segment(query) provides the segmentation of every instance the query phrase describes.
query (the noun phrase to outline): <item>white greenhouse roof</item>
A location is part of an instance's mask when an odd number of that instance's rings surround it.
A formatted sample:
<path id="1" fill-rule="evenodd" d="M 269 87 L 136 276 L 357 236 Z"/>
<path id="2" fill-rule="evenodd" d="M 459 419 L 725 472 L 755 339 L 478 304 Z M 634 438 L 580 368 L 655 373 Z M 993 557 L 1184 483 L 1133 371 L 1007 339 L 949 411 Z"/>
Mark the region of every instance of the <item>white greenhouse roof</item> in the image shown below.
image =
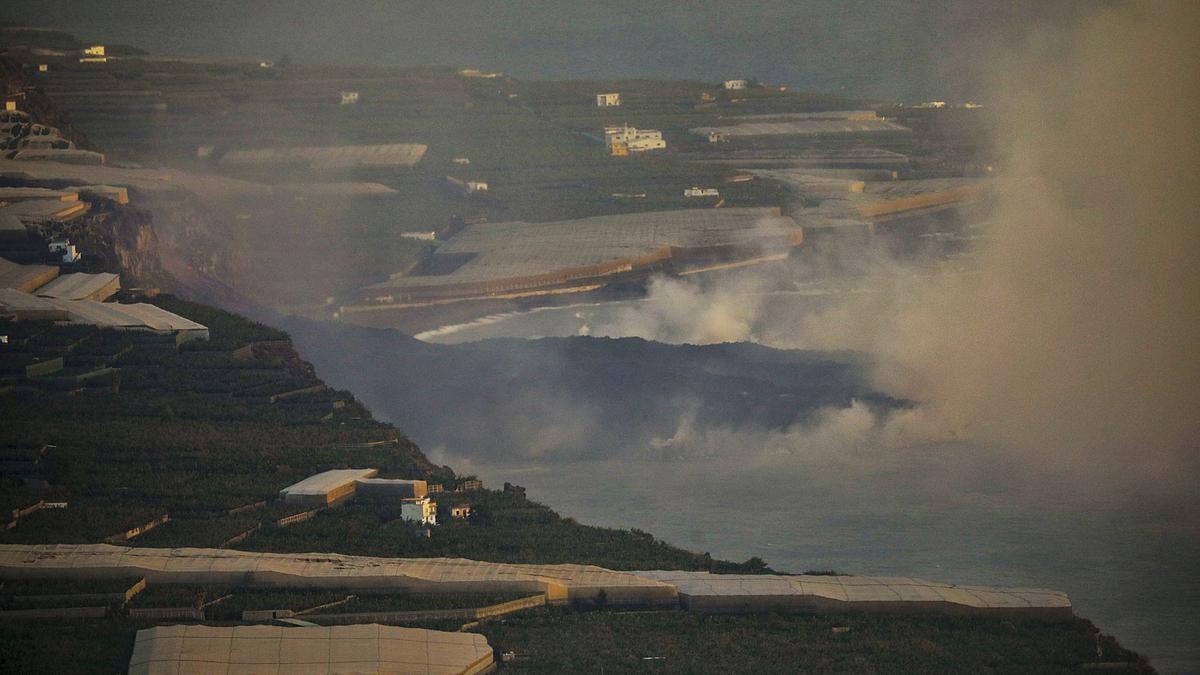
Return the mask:
<path id="1" fill-rule="evenodd" d="M 290 495 L 300 495 L 323 496 L 349 483 L 353 483 L 357 480 L 374 477 L 378 473 L 377 469 L 370 468 L 368 469 L 339 469 L 322 472 L 306 478 L 281 490 L 281 494 Z"/>
<path id="2" fill-rule="evenodd" d="M 842 134 L 892 132 L 910 132 L 909 128 L 887 120 L 821 119 L 795 119 L 780 121 L 747 122 L 733 125 L 697 127 L 691 130 L 694 134 L 706 136 L 713 132 L 721 133 L 731 137 L 793 135 L 804 136 L 824 134 Z"/>
<path id="3" fill-rule="evenodd" d="M 205 326 L 147 303 L 120 304 L 116 303 L 104 303 L 87 300 L 74 301 L 60 300 L 57 305 L 69 313 L 71 322 L 96 325 L 102 327 L 125 328 L 142 328 L 165 332 L 184 331 L 208 331 Z"/>
<path id="4" fill-rule="evenodd" d="M 36 294 L 44 297 L 68 300 L 82 300 L 86 299 L 105 300 L 119 289 L 119 276 L 112 273 L 73 273 L 60 276 L 53 281 L 36 290 Z M 94 297 L 98 294 L 104 297 Z"/>
<path id="5" fill-rule="evenodd" d="M 308 673 L 424 673 L 469 674 L 487 671 L 493 665 L 493 652 L 484 635 L 462 632 L 448 632 L 373 624 L 319 627 L 174 625 L 138 630 L 128 672 L 132 675 L 144 674 L 301 672 Z"/>
<path id="6" fill-rule="evenodd" d="M 305 164 L 314 169 L 327 169 L 350 168 L 358 166 L 411 166 L 419 162 L 427 150 L 427 146 L 422 144 L 385 144 L 381 145 L 354 145 L 319 147 L 297 147 L 239 150 L 228 151 L 219 162 L 226 166 L 266 164 Z"/>
<path id="7" fill-rule="evenodd" d="M 604 263 L 653 253 L 665 246 L 692 247 L 743 245 L 772 239 L 785 240 L 790 235 L 800 231 L 795 222 L 771 207 L 673 210 L 602 216 L 566 221 L 530 223 L 516 221 L 468 227 L 438 248 L 436 254 L 469 256 L 470 260 L 448 275 L 400 276 L 370 287 L 374 289 L 489 281 L 545 273 L 563 269 Z"/>
<path id="8" fill-rule="evenodd" d="M 10 311 L 49 311 L 60 310 L 59 304 L 49 299 L 43 298 L 12 288 L 0 288 L 0 308 Z"/>
<path id="9" fill-rule="evenodd" d="M 280 554 L 218 549 L 179 548 L 175 549 L 131 548 L 103 544 L 51 545 L 0 544 L 0 576 L 15 577 L 26 575 L 60 578 L 144 576 L 152 583 L 228 583 L 251 576 L 260 584 L 322 588 L 370 588 L 442 593 L 471 592 L 541 592 L 551 599 L 594 598 L 602 589 L 612 604 L 674 604 L 678 600 L 695 609 L 743 611 L 781 606 L 816 611 L 875 611 L 908 613 L 1070 615 L 1072 604 L 1064 592 L 1040 588 L 997 588 L 934 582 L 911 578 L 808 575 L 721 575 L 704 572 L 664 571 L 621 572 L 593 566 L 572 564 L 540 565 L 507 564 L 448 558 L 383 558 L 322 553 Z"/>
<path id="10" fill-rule="evenodd" d="M 950 605 L 969 610 L 1015 609 L 1019 610 L 1054 609 L 1068 609 L 1072 606 L 1065 593 L 1048 589 L 1032 588 L 998 588 L 975 586 L 964 586 L 905 577 L 871 577 L 836 575 L 746 575 L 680 571 L 641 571 L 633 573 L 675 585 L 682 597 L 715 599 L 743 599 L 749 604 L 768 598 L 810 598 L 836 601 L 845 604 L 847 609 L 854 609 L 856 604 L 873 604 L 883 603 L 901 608 L 907 603 L 933 603 Z"/>

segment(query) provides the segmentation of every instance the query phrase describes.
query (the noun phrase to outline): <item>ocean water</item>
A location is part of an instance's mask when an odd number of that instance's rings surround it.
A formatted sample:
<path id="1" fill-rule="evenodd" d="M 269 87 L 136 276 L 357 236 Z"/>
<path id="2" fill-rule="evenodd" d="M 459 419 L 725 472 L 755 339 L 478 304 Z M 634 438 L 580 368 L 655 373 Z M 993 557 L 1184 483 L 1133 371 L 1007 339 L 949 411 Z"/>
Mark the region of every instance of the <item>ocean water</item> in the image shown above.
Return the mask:
<path id="1" fill-rule="evenodd" d="M 520 77 L 553 79 L 651 77 L 717 81 L 743 77 L 854 96 L 912 100 L 979 98 L 979 73 L 987 68 L 989 51 L 1034 28 L 1061 24 L 1095 3 L 1074 0 L 1046 3 L 1016 3 L 992 0 L 963 3 L 940 0 L 761 0 L 752 6 L 733 0 L 705 3 L 649 3 L 627 0 L 581 3 L 481 3 L 465 0 L 435 2 L 325 2 L 251 3 L 220 0 L 199 3 L 174 0 L 130 0 L 83 3 L 72 0 L 9 0 L 0 12 L 0 17 L 15 24 L 66 29 L 87 40 L 136 45 L 157 55 L 208 58 L 293 58 L 296 62 L 412 66 L 437 65 L 500 71 Z"/>
<path id="2" fill-rule="evenodd" d="M 861 470 L 849 466 L 808 470 L 782 462 L 750 467 L 733 460 L 743 448 L 729 447 L 729 457 L 686 462 L 630 461 L 516 463 L 471 466 L 490 485 L 508 481 L 527 487 L 530 498 L 552 505 L 557 511 L 591 524 L 646 530 L 671 543 L 727 559 L 763 558 L 776 569 L 796 572 L 831 569 L 852 574 L 907 576 L 965 584 L 1056 588 L 1068 592 L 1077 613 L 1147 657 L 1162 672 L 1200 672 L 1200 587 L 1195 576 L 1200 560 L 1200 537 L 1194 525 L 1200 512 L 1200 499 L 1179 496 L 1147 501 L 1144 495 L 1076 495 L 1060 486 L 1040 485 L 1034 494 L 1014 494 L 957 485 L 934 485 L 928 479 L 928 465 Z M 947 454 L 970 451 L 964 448 L 929 449 L 928 461 L 954 461 Z"/>

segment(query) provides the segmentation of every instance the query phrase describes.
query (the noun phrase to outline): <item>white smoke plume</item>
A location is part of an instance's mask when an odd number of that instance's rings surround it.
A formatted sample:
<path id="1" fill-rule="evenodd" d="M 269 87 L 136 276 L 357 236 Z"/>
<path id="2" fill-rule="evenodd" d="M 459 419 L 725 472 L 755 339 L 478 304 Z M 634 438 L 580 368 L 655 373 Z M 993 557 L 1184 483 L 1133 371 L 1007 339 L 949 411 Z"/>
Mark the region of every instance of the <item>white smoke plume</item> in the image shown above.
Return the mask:
<path id="1" fill-rule="evenodd" d="M 758 280 L 704 287 L 672 280 L 653 284 L 650 301 L 620 317 L 619 326 L 591 326 L 593 333 L 634 335 L 674 342 L 758 341 L 781 347 L 864 349 L 876 356 L 878 385 L 888 393 L 922 402 L 922 409 L 899 420 L 862 421 L 851 440 L 881 444 L 968 437 L 979 447 L 1002 448 L 1035 469 L 1163 480 L 1184 475 L 1196 466 L 1200 427 L 1200 148 L 1194 111 L 1200 100 L 1200 4 L 1158 1 L 1104 6 L 1067 28 L 1058 26 L 1034 33 L 1020 50 L 996 56 L 989 104 L 1000 123 L 996 143 L 1005 158 L 996 186 L 997 211 L 967 273 L 906 274 L 885 267 L 878 290 L 809 313 L 777 314 L 757 299 L 766 282 Z M 831 413 L 817 428 L 771 440 L 807 447 L 826 442 L 845 448 L 847 420 Z M 871 415 L 853 407 L 847 415 Z"/>
<path id="2" fill-rule="evenodd" d="M 1056 31 L 1035 35 L 1024 51 L 1001 61 L 993 97 L 1000 122 L 999 147 L 1006 150 L 1005 170 L 998 181 L 998 211 L 979 255 L 978 274 L 956 276 L 920 293 L 894 319 L 893 338 L 884 344 L 882 382 L 894 392 L 928 402 L 948 422 L 984 439 L 1023 449 L 1051 464 L 1118 460 L 1128 470 L 1164 474 L 1178 468 L 1177 459 L 1193 463 L 1200 422 L 1200 150 L 1193 111 L 1200 98 L 1199 5 L 1155 1 L 1103 9 L 1066 35 Z"/>

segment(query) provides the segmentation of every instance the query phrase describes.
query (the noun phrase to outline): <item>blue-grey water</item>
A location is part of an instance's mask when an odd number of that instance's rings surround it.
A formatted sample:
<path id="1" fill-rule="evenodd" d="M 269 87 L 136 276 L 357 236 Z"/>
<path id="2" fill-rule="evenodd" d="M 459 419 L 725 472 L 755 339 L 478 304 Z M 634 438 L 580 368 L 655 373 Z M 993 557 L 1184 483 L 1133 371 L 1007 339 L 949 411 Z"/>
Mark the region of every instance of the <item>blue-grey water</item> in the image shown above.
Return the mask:
<path id="1" fill-rule="evenodd" d="M 411 66 L 442 65 L 500 71 L 524 78 L 611 78 L 643 76 L 714 81 L 747 76 L 800 88 L 902 100 L 964 100 L 980 96 L 979 75 L 994 48 L 1003 47 L 1038 26 L 1059 24 L 1102 3 L 1069 0 L 1047 3 L 992 0 L 760 0 L 751 7 L 737 0 L 698 3 L 625 1 L 508 3 L 453 0 L 434 2 L 317 1 L 267 2 L 164 0 L 10 0 L 0 7 L 0 21 L 69 30 L 84 39 L 137 45 L 157 55 L 207 58 L 246 57 L 278 59 L 285 55 L 298 62 Z"/>
<path id="2" fill-rule="evenodd" d="M 1144 485 L 1122 488 L 1120 480 L 1103 487 L 1066 476 L 1041 475 L 1018 466 L 979 459 L 989 455 L 967 443 L 945 443 L 895 450 L 860 448 L 840 458 L 789 455 L 778 442 L 764 452 L 760 436 L 733 433 L 699 456 L 669 462 L 648 448 L 644 460 L 629 452 L 614 460 L 586 461 L 491 459 L 483 465 L 449 453 L 445 458 L 459 468 L 476 472 L 492 485 L 507 481 L 526 486 L 530 496 L 586 523 L 643 529 L 677 545 L 734 560 L 759 555 L 777 569 L 792 571 L 833 569 L 850 573 L 910 576 L 968 584 L 1049 587 L 1068 591 L 1078 613 L 1149 658 L 1163 672 L 1200 672 L 1200 528 L 1200 495 L 1161 492 Z M 591 332 L 608 334 L 625 325 L 628 312 L 653 313 L 654 299 L 605 304 L 585 304 L 501 315 L 423 335 L 428 341 L 457 342 L 495 337 L 563 336 Z M 784 296 L 785 301 L 811 306 L 828 301 L 828 295 L 811 291 Z"/>

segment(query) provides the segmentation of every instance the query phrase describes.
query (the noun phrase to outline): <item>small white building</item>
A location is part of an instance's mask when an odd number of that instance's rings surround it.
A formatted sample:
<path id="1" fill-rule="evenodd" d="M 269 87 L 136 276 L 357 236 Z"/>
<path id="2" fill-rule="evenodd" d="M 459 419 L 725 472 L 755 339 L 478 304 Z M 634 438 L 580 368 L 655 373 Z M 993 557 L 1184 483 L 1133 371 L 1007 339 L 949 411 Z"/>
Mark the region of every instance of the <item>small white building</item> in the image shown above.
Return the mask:
<path id="1" fill-rule="evenodd" d="M 83 50 L 83 54 L 87 56 L 106 56 L 106 49 L 104 45 L 94 45 L 88 47 Z"/>
<path id="2" fill-rule="evenodd" d="M 466 157 L 456 157 L 451 159 L 453 164 L 460 165 L 470 165 L 470 159 Z"/>
<path id="3" fill-rule="evenodd" d="M 81 256 L 76 246 L 67 240 L 55 240 L 49 243 L 48 249 L 50 254 L 60 256 L 63 263 L 77 263 Z"/>
<path id="4" fill-rule="evenodd" d="M 710 144 L 723 143 L 728 142 L 728 138 L 725 132 L 713 130 L 708 133 L 708 141 Z"/>
<path id="5" fill-rule="evenodd" d="M 689 188 L 686 188 L 683 192 L 684 197 L 692 198 L 707 197 L 719 197 L 719 192 L 717 188 L 712 188 L 693 187 Z"/>
<path id="6" fill-rule="evenodd" d="M 437 234 L 435 231 L 406 231 L 398 233 L 401 238 L 422 241 L 432 241 L 436 240 Z"/>
<path id="7" fill-rule="evenodd" d="M 748 86 L 748 81 L 744 79 L 734 79 L 730 80 L 724 81 L 723 88 L 727 90 L 745 90 Z"/>
<path id="8" fill-rule="evenodd" d="M 340 100 L 341 105 L 346 105 L 357 104 L 360 99 L 360 95 L 358 91 L 340 91 L 341 102 Z"/>
<path id="9" fill-rule="evenodd" d="M 615 107 L 621 105 L 620 94 L 618 93 L 602 93 L 596 95 L 596 103 L 597 107 Z"/>
<path id="10" fill-rule="evenodd" d="M 451 517 L 457 519 L 468 519 L 471 515 L 471 506 L 467 504 L 459 504 L 461 505 L 456 505 L 451 508 Z"/>
<path id="11" fill-rule="evenodd" d="M 488 183 L 484 181 L 468 180 L 459 179 L 451 176 L 447 176 L 446 180 L 468 194 L 488 191 L 489 187 Z"/>
<path id="12" fill-rule="evenodd" d="M 401 517 L 406 520 L 414 521 L 426 525 L 437 525 L 437 503 L 426 497 L 412 498 L 402 500 L 401 507 Z"/>

